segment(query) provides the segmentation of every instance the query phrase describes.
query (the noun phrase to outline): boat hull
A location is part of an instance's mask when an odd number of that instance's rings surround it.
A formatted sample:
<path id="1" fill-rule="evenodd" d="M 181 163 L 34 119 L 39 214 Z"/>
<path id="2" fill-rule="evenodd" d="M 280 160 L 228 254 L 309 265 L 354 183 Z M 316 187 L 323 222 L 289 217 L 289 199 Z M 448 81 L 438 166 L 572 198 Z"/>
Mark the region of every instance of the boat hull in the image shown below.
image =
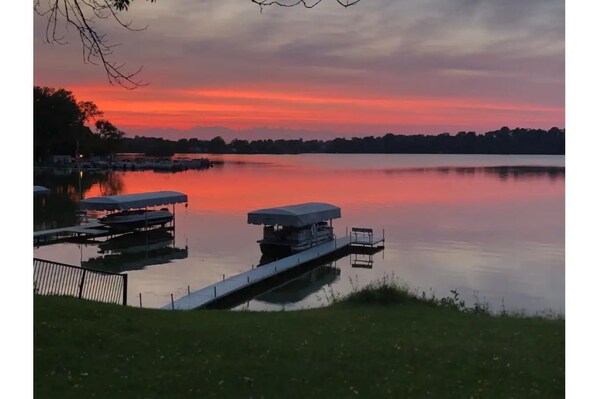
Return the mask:
<path id="1" fill-rule="evenodd" d="M 157 226 L 164 226 L 173 220 L 173 215 L 167 211 L 150 211 L 152 212 L 143 213 L 116 215 L 111 215 L 107 217 L 99 219 L 100 222 L 113 230 L 120 231 L 128 231 L 141 228 Z"/>
<path id="2" fill-rule="evenodd" d="M 292 255 L 295 251 L 292 251 L 290 246 L 278 245 L 271 244 L 267 243 L 260 243 L 260 249 L 263 255 L 267 255 L 275 258 L 279 258 L 288 256 Z"/>
<path id="3" fill-rule="evenodd" d="M 305 243 L 301 245 L 290 245 L 282 243 L 275 243 L 260 241 L 259 242 L 261 253 L 267 255 L 271 255 L 280 257 L 289 256 L 296 253 L 306 250 L 314 246 L 320 245 L 333 240 L 333 238 L 322 239 L 309 243 Z"/>
<path id="4" fill-rule="evenodd" d="M 300 228 L 290 227 L 275 228 L 275 226 L 265 226 L 263 239 L 258 241 L 262 254 L 277 256 L 287 256 L 333 240 L 334 236 L 332 228 L 324 223 L 320 223 Z"/>

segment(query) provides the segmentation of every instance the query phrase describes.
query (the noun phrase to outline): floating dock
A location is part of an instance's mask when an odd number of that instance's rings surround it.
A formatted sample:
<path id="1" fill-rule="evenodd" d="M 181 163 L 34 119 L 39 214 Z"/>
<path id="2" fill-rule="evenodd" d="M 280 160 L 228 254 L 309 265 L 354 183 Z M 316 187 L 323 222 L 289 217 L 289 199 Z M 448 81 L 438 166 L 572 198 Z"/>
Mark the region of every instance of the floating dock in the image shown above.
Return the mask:
<path id="1" fill-rule="evenodd" d="M 120 231 L 113 231 L 106 226 L 98 222 L 85 225 L 79 225 L 61 228 L 47 230 L 37 231 L 33 233 L 33 243 L 36 247 L 64 242 L 70 242 L 77 238 L 89 242 L 101 242 L 92 240 L 96 238 L 117 236 L 127 234 L 136 230 Z M 175 227 L 171 226 L 161 228 L 167 231 L 173 231 Z"/>
<path id="2" fill-rule="evenodd" d="M 34 245 L 49 244 L 57 242 L 61 240 L 76 237 L 86 237 L 86 238 L 103 236 L 110 234 L 104 225 L 98 222 L 94 222 L 86 225 L 80 225 L 54 229 L 33 232 Z"/>
<path id="3" fill-rule="evenodd" d="M 373 247 L 384 242 L 384 237 L 375 237 L 370 233 L 366 237 L 356 236 L 353 229 L 352 234 L 347 236 L 336 239 L 308 249 L 301 252 L 252 269 L 193 292 L 162 307 L 165 310 L 191 310 L 200 309 L 240 291 L 297 267 L 348 248 L 352 246 L 364 246 Z"/>

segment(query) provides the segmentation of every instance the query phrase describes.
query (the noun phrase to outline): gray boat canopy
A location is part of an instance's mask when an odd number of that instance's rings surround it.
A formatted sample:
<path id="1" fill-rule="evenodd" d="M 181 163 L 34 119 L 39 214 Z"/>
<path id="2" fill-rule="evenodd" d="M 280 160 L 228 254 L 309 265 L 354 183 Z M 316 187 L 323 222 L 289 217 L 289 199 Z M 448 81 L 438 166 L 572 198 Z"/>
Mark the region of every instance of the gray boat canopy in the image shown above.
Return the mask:
<path id="1" fill-rule="evenodd" d="M 255 224 L 274 225 L 298 227 L 302 227 L 328 220 L 336 219 L 341 217 L 341 211 L 339 207 L 325 203 L 311 202 L 313 203 L 307 203 L 264 209 L 253 211 L 248 213 L 248 224 Z"/>
<path id="2" fill-rule="evenodd" d="M 33 191 L 34 195 L 38 195 L 49 194 L 51 190 L 49 188 L 42 186 L 38 186 L 34 185 L 33 187 Z"/>
<path id="3" fill-rule="evenodd" d="M 95 197 L 85 199 L 80 202 L 81 209 L 86 210 L 121 210 L 134 209 L 188 202 L 186 194 L 174 191 L 159 191 L 157 192 L 152 192 L 109 196 Z"/>

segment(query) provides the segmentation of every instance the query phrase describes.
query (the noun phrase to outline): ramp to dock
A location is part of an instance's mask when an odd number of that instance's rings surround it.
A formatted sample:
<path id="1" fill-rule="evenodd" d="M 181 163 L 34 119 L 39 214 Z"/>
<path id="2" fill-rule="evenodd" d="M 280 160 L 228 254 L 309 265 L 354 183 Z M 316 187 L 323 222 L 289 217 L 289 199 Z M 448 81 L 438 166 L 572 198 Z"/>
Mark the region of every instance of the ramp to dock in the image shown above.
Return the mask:
<path id="1" fill-rule="evenodd" d="M 214 301 L 218 300 L 235 292 L 261 281 L 293 268 L 317 259 L 335 252 L 351 245 L 351 237 L 347 236 L 319 245 L 285 258 L 260 266 L 193 292 L 177 300 L 162 307 L 162 309 L 169 310 L 190 310 L 202 308 Z"/>

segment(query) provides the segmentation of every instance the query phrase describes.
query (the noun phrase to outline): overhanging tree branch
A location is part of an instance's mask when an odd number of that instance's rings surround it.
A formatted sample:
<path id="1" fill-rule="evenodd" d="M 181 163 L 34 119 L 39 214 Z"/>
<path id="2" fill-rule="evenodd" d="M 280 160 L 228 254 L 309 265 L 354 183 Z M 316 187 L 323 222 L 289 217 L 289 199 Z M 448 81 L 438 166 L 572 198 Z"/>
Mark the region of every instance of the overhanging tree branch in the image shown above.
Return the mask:
<path id="1" fill-rule="evenodd" d="M 68 44 L 60 33 L 61 27 L 68 31 L 68 27 L 73 27 L 79 35 L 82 46 L 82 53 L 84 62 L 103 66 L 110 85 L 117 85 L 128 89 L 132 89 L 148 84 L 137 78 L 143 67 L 131 72 L 124 71 L 125 63 L 118 63 L 112 60 L 113 49 L 120 44 L 111 44 L 106 35 L 96 30 L 96 20 L 112 19 L 125 29 L 132 31 L 144 31 L 147 27 L 136 29 L 131 26 L 132 22 L 127 22 L 121 19 L 121 12 L 127 12 L 133 0 L 36 0 L 34 4 L 34 11 L 47 19 L 45 35 L 47 43 Z M 293 7 L 301 5 L 306 8 L 313 8 L 324 0 L 249 0 L 253 3 L 258 4 L 261 13 L 265 7 L 274 5 L 284 7 Z M 340 5 L 347 8 L 362 0 L 334 0 Z M 145 0 L 153 3 L 158 0 Z"/>
<path id="2" fill-rule="evenodd" d="M 251 2 L 257 4 L 260 8 L 260 12 L 263 12 L 263 7 L 274 5 L 282 7 L 294 7 L 300 5 L 306 8 L 313 8 L 322 2 L 324 0 L 315 0 L 311 1 L 307 0 L 276 1 L 277 0 L 251 0 Z M 346 8 L 351 6 L 361 1 L 362 0 L 335 0 L 338 4 Z"/>
<path id="3" fill-rule="evenodd" d="M 132 31 L 139 31 L 147 28 L 133 28 L 131 21 L 125 21 L 120 17 L 119 13 L 128 9 L 130 0 L 37 0 L 34 5 L 34 9 L 37 14 L 47 18 L 45 33 L 47 43 L 67 44 L 60 32 L 71 27 L 78 33 L 82 46 L 82 53 L 84 62 L 102 66 L 111 85 L 117 85 L 128 89 L 132 89 L 148 84 L 137 78 L 143 67 L 141 67 L 132 72 L 125 70 L 125 63 L 118 63 L 112 60 L 113 50 L 120 44 L 116 43 L 110 43 L 106 35 L 99 32 L 96 27 L 96 20 L 112 19 L 125 29 Z"/>

